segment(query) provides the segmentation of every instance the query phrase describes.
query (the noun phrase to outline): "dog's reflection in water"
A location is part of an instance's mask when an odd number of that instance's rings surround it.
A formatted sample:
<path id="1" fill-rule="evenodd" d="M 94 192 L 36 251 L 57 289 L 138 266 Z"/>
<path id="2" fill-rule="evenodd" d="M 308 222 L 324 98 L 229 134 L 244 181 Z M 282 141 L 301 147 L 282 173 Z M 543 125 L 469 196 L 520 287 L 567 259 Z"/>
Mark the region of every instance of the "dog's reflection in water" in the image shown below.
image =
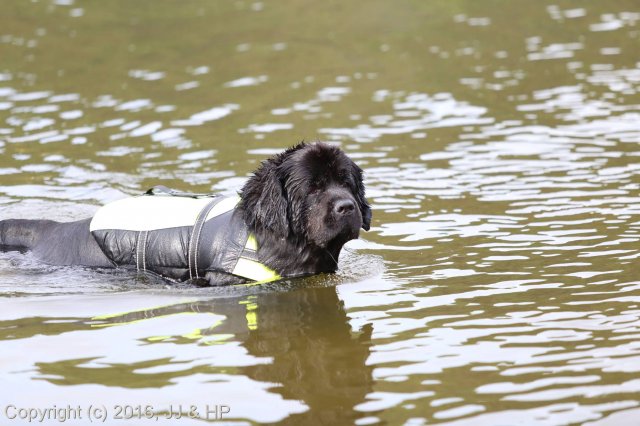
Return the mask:
<path id="1" fill-rule="evenodd" d="M 271 391 L 281 393 L 287 399 L 302 400 L 311 410 L 293 417 L 301 424 L 312 424 L 321 420 L 320 424 L 352 424 L 358 416 L 353 407 L 365 401 L 365 397 L 372 389 L 372 368 L 365 365 L 370 352 L 372 327 L 368 325 L 357 333 L 352 332 L 347 316 L 334 288 L 326 287 L 292 291 L 285 294 L 271 293 L 257 296 L 255 304 L 257 313 L 255 329 L 249 331 L 243 344 L 252 355 L 273 357 L 272 363 L 248 367 L 244 370 L 251 378 L 261 381 L 272 381 L 284 385 Z"/>
<path id="2" fill-rule="evenodd" d="M 287 400 L 301 401 L 309 408 L 306 412 L 292 415 L 287 421 L 296 424 L 324 424 L 351 424 L 363 414 L 354 410 L 355 406 L 364 402 L 366 395 L 372 391 L 372 367 L 365 365 L 370 353 L 372 327 L 368 325 L 354 332 L 335 287 L 306 287 L 303 282 L 298 288 L 283 290 L 282 286 L 274 291 L 239 297 L 222 297 L 209 300 L 137 311 L 110 317 L 107 322 L 112 325 L 185 313 L 212 313 L 225 318 L 208 328 L 195 330 L 189 338 L 182 336 L 167 336 L 158 342 L 174 341 L 186 344 L 206 344 L 219 341 L 217 336 L 225 336 L 224 342 L 237 341 L 253 356 L 271 361 L 244 367 L 226 368 L 213 362 L 209 365 L 197 367 L 197 373 L 218 374 L 223 370 L 228 374 L 244 375 L 255 381 L 275 384 L 269 391 L 280 394 Z M 193 370 L 165 372 L 159 378 L 167 385 L 181 376 L 195 374 Z M 233 413 L 241 418 L 243 413 Z"/>

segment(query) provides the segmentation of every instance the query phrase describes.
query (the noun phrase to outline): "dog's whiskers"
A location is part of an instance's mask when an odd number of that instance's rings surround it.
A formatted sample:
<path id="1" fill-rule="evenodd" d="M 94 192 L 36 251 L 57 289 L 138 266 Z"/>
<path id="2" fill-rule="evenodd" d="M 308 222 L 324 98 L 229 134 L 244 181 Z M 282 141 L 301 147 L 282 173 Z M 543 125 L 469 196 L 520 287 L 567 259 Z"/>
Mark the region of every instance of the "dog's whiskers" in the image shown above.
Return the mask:
<path id="1" fill-rule="evenodd" d="M 325 250 L 327 253 L 335 263 L 337 268 L 338 262 L 333 256 L 329 250 Z"/>

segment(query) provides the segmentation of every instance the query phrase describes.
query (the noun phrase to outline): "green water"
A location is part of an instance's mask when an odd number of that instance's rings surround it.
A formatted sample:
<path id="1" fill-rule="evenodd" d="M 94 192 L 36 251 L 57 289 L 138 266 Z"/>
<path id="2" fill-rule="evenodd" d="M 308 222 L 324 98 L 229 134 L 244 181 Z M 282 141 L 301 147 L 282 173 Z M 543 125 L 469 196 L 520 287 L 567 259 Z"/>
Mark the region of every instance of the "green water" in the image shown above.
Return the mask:
<path id="1" fill-rule="evenodd" d="M 372 228 L 343 252 L 338 273 L 259 286 L 201 289 L 173 288 L 147 277 L 41 265 L 28 254 L 0 253 L 0 424 L 27 424 L 26 409 L 78 408 L 77 414 L 48 411 L 45 424 L 85 424 L 104 415 L 106 424 L 196 424 L 225 420 L 234 424 L 543 425 L 640 425 L 640 41 L 640 13 L 637 2 L 361 1 L 348 2 L 152 1 L 5 0 L 0 15 L 0 218 L 21 217 L 72 220 L 90 216 L 101 204 L 162 184 L 186 191 L 235 193 L 262 159 L 302 140 L 323 140 L 340 145 L 365 171 L 368 196 L 374 210 Z"/>

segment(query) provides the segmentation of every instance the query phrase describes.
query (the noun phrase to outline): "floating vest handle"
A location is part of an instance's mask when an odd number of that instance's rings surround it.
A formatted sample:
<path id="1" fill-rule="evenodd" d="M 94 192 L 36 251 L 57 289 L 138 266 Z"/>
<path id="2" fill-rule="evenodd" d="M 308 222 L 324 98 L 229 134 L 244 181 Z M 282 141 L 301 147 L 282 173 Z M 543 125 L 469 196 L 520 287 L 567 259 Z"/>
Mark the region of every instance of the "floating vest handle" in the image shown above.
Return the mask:
<path id="1" fill-rule="evenodd" d="M 156 196 L 154 195 L 167 196 L 172 196 L 193 198 L 216 197 L 219 195 L 215 194 L 193 193 L 184 192 L 161 185 L 157 185 L 147 190 L 144 195 Z"/>

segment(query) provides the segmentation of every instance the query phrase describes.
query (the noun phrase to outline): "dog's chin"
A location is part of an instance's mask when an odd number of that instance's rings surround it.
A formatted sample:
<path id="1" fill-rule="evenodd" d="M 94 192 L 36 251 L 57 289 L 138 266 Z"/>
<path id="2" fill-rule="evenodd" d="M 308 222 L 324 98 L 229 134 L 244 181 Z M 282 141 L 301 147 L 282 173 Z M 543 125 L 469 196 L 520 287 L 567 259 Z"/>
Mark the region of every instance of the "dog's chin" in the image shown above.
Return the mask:
<path id="1" fill-rule="evenodd" d="M 317 246 L 323 249 L 333 249 L 331 250 L 339 249 L 346 243 L 351 240 L 359 238 L 359 227 L 347 227 L 342 229 L 341 229 L 312 238 L 312 242 Z"/>

